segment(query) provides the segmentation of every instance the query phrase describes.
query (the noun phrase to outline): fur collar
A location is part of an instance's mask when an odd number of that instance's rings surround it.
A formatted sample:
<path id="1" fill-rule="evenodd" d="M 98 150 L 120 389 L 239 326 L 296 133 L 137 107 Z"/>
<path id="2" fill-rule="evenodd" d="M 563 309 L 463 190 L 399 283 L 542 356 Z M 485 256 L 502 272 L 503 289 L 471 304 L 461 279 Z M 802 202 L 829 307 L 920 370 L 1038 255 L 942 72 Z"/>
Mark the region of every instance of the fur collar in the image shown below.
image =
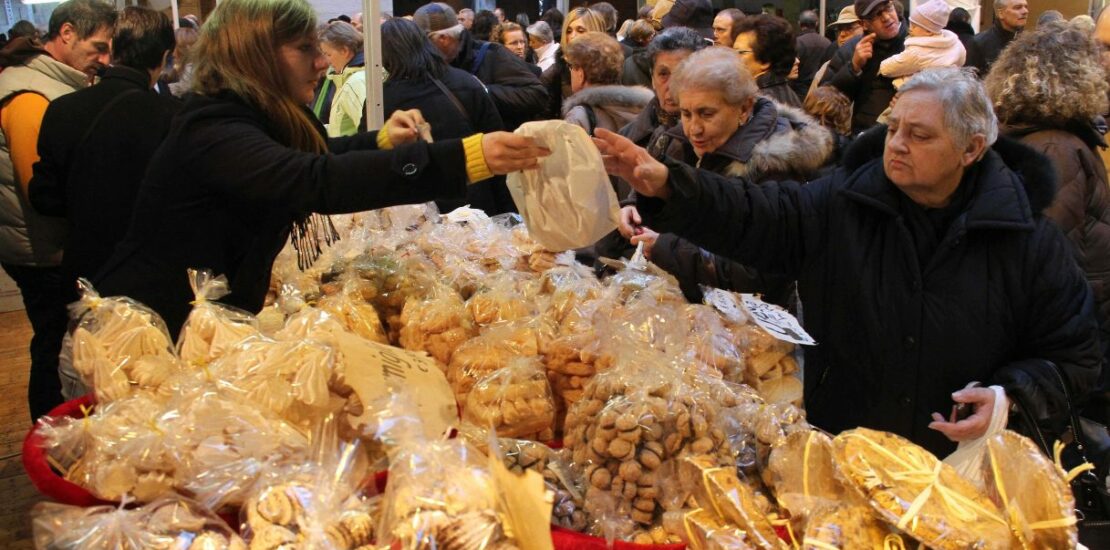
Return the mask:
<path id="1" fill-rule="evenodd" d="M 724 146 L 710 154 L 726 159 L 728 163 L 722 174 L 731 177 L 744 177 L 758 182 L 768 175 L 803 177 L 817 172 L 831 156 L 835 146 L 832 134 L 802 110 L 780 104 L 766 98 L 761 98 L 757 101 L 756 110 L 751 121 L 729 139 Z M 680 123 L 670 130 L 668 134 L 688 144 Z"/>
<path id="2" fill-rule="evenodd" d="M 639 86 L 604 85 L 584 88 L 571 96 L 564 101 L 562 113 L 564 117 L 572 109 L 581 105 L 588 105 L 593 108 L 600 108 L 621 107 L 638 110 L 642 109 L 650 103 L 654 97 L 654 92 L 647 88 Z"/>
<path id="3" fill-rule="evenodd" d="M 1031 212 L 1038 215 L 1053 202 L 1057 187 L 1057 176 L 1049 159 L 1034 149 L 1014 139 L 1001 135 L 987 154 L 996 155 L 1003 165 L 1017 175 L 1021 182 Z M 845 152 L 843 164 L 848 173 L 853 173 L 873 160 L 881 159 L 885 145 L 886 125 L 878 125 L 859 135 Z M 986 158 L 980 164 L 984 164 L 991 159 Z"/>

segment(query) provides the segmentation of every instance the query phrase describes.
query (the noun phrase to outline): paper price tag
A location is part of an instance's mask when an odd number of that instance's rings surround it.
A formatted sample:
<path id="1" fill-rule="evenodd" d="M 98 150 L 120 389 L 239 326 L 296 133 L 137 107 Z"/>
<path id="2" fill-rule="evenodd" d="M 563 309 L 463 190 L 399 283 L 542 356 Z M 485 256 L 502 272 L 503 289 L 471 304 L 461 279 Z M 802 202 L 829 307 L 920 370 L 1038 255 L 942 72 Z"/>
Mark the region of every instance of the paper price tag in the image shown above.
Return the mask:
<path id="1" fill-rule="evenodd" d="M 745 324 L 750 323 L 751 319 L 741 301 L 741 298 L 739 294 L 705 286 L 702 286 L 704 302 L 715 309 L 730 322 L 736 324 Z"/>
<path id="2" fill-rule="evenodd" d="M 743 307 L 753 321 L 777 339 L 801 345 L 816 345 L 816 341 L 803 329 L 797 319 L 782 308 L 776 305 L 766 303 L 751 294 L 741 294 Z"/>
<path id="3" fill-rule="evenodd" d="M 365 405 L 394 392 L 405 392 L 411 395 L 416 403 L 427 434 L 444 434 L 457 424 L 458 411 L 454 394 L 442 371 L 432 358 L 399 348 L 376 343 L 348 333 L 337 333 L 338 350 L 346 363 L 345 380 L 354 390 Z M 365 424 L 375 412 L 367 408 L 363 415 L 352 419 L 354 425 Z"/>

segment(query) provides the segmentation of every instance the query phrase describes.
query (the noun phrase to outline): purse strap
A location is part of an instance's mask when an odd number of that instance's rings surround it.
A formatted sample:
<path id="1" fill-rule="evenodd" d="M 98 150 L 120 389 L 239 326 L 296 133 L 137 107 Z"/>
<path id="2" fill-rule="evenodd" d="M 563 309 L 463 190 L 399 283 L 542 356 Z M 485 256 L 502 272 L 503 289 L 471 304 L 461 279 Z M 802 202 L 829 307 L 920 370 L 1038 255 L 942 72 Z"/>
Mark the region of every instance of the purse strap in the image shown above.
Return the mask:
<path id="1" fill-rule="evenodd" d="M 471 125 L 473 127 L 473 123 L 470 119 L 469 113 L 457 97 L 442 81 L 435 77 L 429 75 L 429 77 L 441 92 L 448 97 L 448 98 L 454 106 L 464 117 Z"/>

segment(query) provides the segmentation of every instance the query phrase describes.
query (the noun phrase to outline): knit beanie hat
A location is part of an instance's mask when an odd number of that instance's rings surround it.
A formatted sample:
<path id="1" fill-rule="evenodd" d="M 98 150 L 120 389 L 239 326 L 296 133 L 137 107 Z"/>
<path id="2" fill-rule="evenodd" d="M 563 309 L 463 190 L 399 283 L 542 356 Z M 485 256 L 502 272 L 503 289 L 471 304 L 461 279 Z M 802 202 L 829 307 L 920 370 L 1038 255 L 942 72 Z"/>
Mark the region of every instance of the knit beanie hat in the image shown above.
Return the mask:
<path id="1" fill-rule="evenodd" d="M 947 24 L 951 8 L 945 0 L 930 0 L 922 4 L 918 5 L 909 18 L 910 22 L 919 26 L 934 34 L 939 33 L 944 29 Z"/>

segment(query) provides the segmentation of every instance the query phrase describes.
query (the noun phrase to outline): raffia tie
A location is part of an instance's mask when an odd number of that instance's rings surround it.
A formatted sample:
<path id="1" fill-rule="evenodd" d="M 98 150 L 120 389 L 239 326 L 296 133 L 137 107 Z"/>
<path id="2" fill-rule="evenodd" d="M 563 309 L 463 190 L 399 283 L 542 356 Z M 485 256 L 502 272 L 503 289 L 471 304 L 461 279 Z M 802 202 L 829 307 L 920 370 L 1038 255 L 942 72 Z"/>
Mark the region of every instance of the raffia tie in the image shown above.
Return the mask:
<path id="1" fill-rule="evenodd" d="M 903 468 L 904 472 L 890 472 L 890 477 L 896 482 L 924 484 L 925 488 L 918 495 L 896 523 L 897 528 L 904 530 L 918 515 L 930 498 L 936 495 L 953 517 L 965 522 L 970 522 L 980 517 L 1006 525 L 1004 518 L 964 495 L 940 483 L 940 475 L 944 463 L 937 460 L 922 449 L 908 446 L 902 449 L 907 456 L 903 459 L 873 440 L 859 433 L 851 433 L 842 437 L 859 439 L 869 445 L 877 452 Z M 857 471 L 869 477 L 877 477 L 873 469 Z M 935 466 L 929 467 L 932 461 L 936 462 Z"/>

